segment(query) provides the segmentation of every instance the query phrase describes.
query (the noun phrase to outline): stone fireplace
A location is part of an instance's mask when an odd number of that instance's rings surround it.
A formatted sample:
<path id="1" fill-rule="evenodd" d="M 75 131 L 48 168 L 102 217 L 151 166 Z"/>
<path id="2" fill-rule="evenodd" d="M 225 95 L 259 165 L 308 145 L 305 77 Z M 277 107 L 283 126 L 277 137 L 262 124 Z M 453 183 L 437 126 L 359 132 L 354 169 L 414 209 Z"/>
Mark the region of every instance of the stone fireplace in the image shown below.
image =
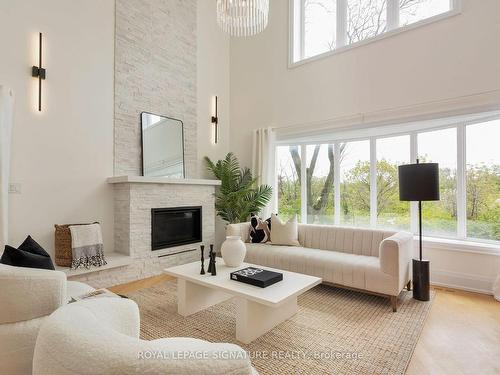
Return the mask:
<path id="1" fill-rule="evenodd" d="M 114 177 L 108 178 L 108 183 L 112 184 L 114 193 L 114 247 L 107 247 L 108 266 L 90 273 L 67 273 L 72 279 L 86 282 L 95 287 L 106 287 L 160 274 L 164 268 L 198 259 L 200 242 L 180 243 L 152 250 L 152 209 L 194 206 L 201 206 L 201 241 L 205 244 L 213 243 L 215 227 L 214 191 L 218 181 L 193 179 L 171 180 L 164 178 L 152 178 L 140 176 L 142 155 L 139 116 L 144 111 L 165 115 L 181 120 L 184 126 L 184 158 L 187 178 L 197 176 L 197 52 L 197 5 L 196 1 L 166 2 L 137 2 L 121 0 L 116 2 L 115 32 L 114 99 Z"/>
<path id="2" fill-rule="evenodd" d="M 172 266 L 191 262 L 199 259 L 199 244 L 208 245 L 215 242 L 215 187 L 221 183 L 216 180 L 190 179 L 173 179 L 158 177 L 126 176 L 117 176 L 108 179 L 108 183 L 113 184 L 114 196 L 114 228 L 115 252 L 131 258 L 130 265 L 96 272 L 76 278 L 88 282 L 95 287 L 101 287 L 120 284 L 161 274 L 163 269 Z M 171 243 L 167 246 L 160 246 L 153 251 L 153 235 L 152 231 L 153 221 L 153 209 L 172 210 L 174 214 L 180 215 L 183 209 L 186 216 L 194 215 L 194 208 L 199 208 L 200 215 L 199 219 L 200 240 L 195 240 L 196 230 L 187 231 L 184 235 L 193 237 L 188 241 L 186 237 L 177 243 Z"/>

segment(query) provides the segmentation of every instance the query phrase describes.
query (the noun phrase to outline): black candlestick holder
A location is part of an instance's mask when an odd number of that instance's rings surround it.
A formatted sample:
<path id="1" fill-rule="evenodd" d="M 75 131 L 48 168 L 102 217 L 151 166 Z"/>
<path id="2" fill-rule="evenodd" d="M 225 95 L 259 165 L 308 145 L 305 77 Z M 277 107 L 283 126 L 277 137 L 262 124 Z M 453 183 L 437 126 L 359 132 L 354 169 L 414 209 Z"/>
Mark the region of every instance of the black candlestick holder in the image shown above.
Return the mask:
<path id="1" fill-rule="evenodd" d="M 204 245 L 202 245 L 200 246 L 201 250 L 201 269 L 200 274 L 203 275 L 205 274 L 204 265 Z"/>
<path id="2" fill-rule="evenodd" d="M 211 254 L 211 274 L 212 276 L 216 276 L 216 253 L 212 251 Z"/>
<path id="3" fill-rule="evenodd" d="M 212 269 L 213 263 L 212 259 L 213 249 L 213 245 L 210 245 L 209 258 L 209 265 L 207 271 L 208 273 L 212 273 Z"/>

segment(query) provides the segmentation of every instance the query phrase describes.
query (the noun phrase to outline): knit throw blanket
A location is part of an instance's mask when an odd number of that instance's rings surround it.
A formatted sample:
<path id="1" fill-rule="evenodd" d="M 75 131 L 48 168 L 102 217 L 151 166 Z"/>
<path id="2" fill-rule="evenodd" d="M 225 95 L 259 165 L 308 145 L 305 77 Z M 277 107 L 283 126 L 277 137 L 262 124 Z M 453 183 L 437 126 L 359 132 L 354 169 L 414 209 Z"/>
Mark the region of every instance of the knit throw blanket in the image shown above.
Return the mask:
<path id="1" fill-rule="evenodd" d="M 101 228 L 99 224 L 95 223 L 95 224 L 80 225 L 70 226 L 69 228 L 71 232 L 72 246 L 72 263 L 71 268 L 76 269 L 82 266 L 88 269 L 92 266 L 96 266 L 99 267 L 107 264 L 103 251 L 103 244 Z"/>

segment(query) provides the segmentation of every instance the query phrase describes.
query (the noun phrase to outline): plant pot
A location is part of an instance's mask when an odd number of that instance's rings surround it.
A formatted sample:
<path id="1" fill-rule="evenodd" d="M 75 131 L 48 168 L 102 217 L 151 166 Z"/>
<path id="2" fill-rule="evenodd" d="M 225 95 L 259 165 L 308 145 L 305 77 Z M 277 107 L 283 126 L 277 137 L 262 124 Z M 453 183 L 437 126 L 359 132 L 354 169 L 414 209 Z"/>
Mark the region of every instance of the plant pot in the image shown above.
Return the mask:
<path id="1" fill-rule="evenodd" d="M 240 236 L 227 236 L 221 248 L 221 253 L 225 264 L 229 267 L 237 267 L 241 265 L 245 257 L 246 253 L 246 247 Z"/>

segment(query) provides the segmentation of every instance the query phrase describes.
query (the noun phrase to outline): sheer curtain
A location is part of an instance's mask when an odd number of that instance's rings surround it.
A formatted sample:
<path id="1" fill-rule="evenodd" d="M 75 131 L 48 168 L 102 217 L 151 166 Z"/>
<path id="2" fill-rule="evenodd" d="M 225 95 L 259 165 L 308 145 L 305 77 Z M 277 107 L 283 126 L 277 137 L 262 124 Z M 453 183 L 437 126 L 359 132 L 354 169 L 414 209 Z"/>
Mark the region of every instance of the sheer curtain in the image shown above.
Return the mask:
<path id="1" fill-rule="evenodd" d="M 274 186 L 275 173 L 274 168 L 274 161 L 275 157 L 274 148 L 275 132 L 270 127 L 254 130 L 253 139 L 252 175 L 257 178 L 257 184 L 264 184 Z M 271 212 L 275 212 L 275 193 L 273 190 L 273 196 L 267 206 L 261 212 L 262 217 L 267 218 L 270 216 Z"/>
<path id="2" fill-rule="evenodd" d="M 13 105 L 14 96 L 12 90 L 4 86 L 0 85 L 0 249 L 3 249 L 8 239 L 8 185 L 10 165 L 10 146 L 12 125 Z"/>

